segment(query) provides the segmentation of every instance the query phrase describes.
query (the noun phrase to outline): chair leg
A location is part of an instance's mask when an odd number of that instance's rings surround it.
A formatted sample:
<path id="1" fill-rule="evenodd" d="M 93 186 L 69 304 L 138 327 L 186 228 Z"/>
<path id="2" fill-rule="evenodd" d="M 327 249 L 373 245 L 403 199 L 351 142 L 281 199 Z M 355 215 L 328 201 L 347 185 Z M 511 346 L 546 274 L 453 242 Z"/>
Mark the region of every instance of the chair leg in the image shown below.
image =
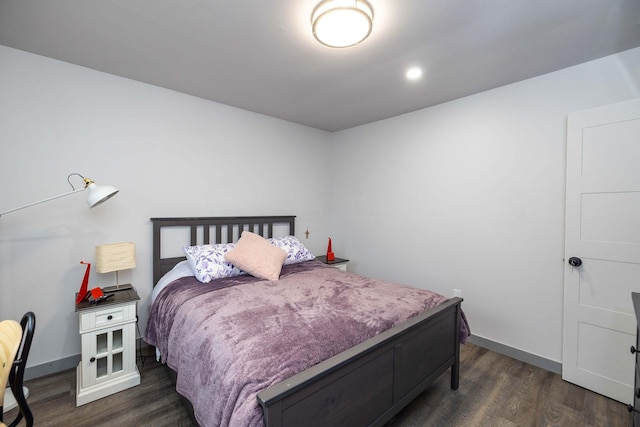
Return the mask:
<path id="1" fill-rule="evenodd" d="M 19 412 L 14 421 L 10 423 L 8 427 L 16 427 L 24 417 L 27 427 L 33 427 L 33 416 L 31 411 L 27 403 L 22 385 L 22 378 L 20 378 L 20 384 L 15 386 L 11 383 L 11 389 L 15 399 L 18 405 Z"/>

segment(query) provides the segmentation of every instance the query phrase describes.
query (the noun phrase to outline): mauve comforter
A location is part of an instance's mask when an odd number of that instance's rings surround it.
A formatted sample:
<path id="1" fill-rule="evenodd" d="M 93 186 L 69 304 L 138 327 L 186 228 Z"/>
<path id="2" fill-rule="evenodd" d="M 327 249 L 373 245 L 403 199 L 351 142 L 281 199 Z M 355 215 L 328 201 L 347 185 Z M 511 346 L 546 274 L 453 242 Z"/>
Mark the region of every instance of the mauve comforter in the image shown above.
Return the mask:
<path id="1" fill-rule="evenodd" d="M 262 410 L 255 397 L 258 392 L 337 354 L 428 309 L 446 301 L 445 297 L 428 291 L 371 279 L 338 270 L 314 260 L 284 267 L 278 281 L 264 281 L 248 276 L 219 279 L 204 285 L 192 277 L 180 279 L 159 293 L 152 307 L 144 340 L 158 348 L 164 361 L 177 373 L 177 391 L 192 402 L 196 418 L 201 426 L 233 426 L 242 427 L 263 425 Z M 461 337 L 466 340 L 467 330 L 464 320 Z"/>

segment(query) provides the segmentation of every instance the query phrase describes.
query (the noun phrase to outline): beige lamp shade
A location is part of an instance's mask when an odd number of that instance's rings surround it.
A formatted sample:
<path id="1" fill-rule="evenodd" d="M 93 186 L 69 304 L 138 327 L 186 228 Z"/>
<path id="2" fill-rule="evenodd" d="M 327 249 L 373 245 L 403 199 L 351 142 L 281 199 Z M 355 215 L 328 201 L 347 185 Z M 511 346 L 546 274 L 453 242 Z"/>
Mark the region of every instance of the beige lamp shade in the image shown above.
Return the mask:
<path id="1" fill-rule="evenodd" d="M 105 273 L 135 268 L 136 267 L 135 250 L 135 244 L 132 242 L 127 242 L 123 243 L 108 244 L 96 246 L 96 271 L 99 273 Z"/>

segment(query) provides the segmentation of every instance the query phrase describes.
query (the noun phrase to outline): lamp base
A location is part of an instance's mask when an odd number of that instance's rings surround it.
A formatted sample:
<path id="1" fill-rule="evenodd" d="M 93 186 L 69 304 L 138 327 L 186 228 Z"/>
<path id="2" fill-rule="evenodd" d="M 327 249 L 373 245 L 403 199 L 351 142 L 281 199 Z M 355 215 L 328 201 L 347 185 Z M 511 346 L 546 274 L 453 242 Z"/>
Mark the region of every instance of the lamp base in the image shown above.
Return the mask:
<path id="1" fill-rule="evenodd" d="M 102 288 L 102 289 L 105 294 L 115 292 L 127 290 L 129 290 L 133 288 L 131 284 L 121 284 L 123 285 L 118 285 L 110 286 Z"/>

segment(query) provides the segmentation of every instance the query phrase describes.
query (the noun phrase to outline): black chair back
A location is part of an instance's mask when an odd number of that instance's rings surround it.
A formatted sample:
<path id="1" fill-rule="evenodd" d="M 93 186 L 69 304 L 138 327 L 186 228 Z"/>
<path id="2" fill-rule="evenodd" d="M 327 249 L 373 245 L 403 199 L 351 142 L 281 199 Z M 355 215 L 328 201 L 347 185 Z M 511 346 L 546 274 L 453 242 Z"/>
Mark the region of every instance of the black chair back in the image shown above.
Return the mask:
<path id="1" fill-rule="evenodd" d="M 9 427 L 16 427 L 23 417 L 27 427 L 33 427 L 33 416 L 25 398 L 23 388 L 23 381 L 27 360 L 35 330 L 36 318 L 34 312 L 27 312 L 20 321 L 23 332 L 22 339 L 11 370 L 9 374 L 9 381 L 11 389 L 19 408 L 19 412 L 14 421 L 7 425 Z"/>

